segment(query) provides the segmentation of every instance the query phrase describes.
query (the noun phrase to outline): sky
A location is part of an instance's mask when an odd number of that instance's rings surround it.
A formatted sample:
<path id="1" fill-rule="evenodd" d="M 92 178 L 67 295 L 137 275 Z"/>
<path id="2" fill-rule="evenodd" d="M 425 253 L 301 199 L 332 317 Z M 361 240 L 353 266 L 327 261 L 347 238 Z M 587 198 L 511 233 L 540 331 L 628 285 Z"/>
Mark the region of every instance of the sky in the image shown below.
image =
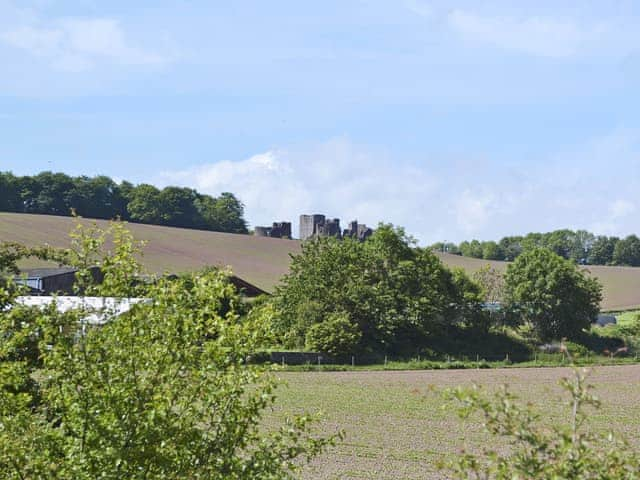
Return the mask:
<path id="1" fill-rule="evenodd" d="M 476 238 L 485 240 L 559 228 L 585 229 L 606 235 L 640 234 L 640 3 L 632 1 L 533 1 L 325 0 L 321 2 L 280 1 L 116 0 L 0 0 L 0 170 L 26 176 L 48 169 L 75 175 L 106 175 L 139 183 L 186 186 L 214 195 L 230 190 L 244 202 L 246 218 L 252 226 L 285 220 L 296 222 L 301 213 L 318 213 L 374 225 L 381 221 L 402 226 L 422 244 Z"/>

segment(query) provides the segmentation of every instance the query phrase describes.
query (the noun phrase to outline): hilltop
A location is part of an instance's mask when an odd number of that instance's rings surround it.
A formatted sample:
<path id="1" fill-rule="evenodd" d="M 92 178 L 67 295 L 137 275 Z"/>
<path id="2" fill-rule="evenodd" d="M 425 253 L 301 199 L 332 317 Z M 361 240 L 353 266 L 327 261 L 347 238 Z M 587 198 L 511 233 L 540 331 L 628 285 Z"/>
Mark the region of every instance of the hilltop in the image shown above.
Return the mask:
<path id="1" fill-rule="evenodd" d="M 149 271 L 157 273 L 195 270 L 207 265 L 223 267 L 230 266 L 236 275 L 267 291 L 272 291 L 282 276 L 288 272 L 290 255 L 300 253 L 300 241 L 290 240 L 160 226 L 130 223 L 128 226 L 136 238 L 148 242 L 145 249 L 144 264 Z M 66 247 L 69 243 L 68 234 L 75 222 L 74 218 L 44 215 L 0 213 L 0 241 L 13 241 L 32 246 L 46 244 L 56 247 Z M 598 278 L 604 286 L 603 310 L 622 310 L 640 307 L 640 268 L 626 267 L 589 266 L 588 270 Z M 472 273 L 488 263 L 498 270 L 504 270 L 509 262 L 484 260 L 443 253 L 437 253 L 447 266 L 459 266 Z M 107 225 L 107 220 L 83 220 L 83 222 L 95 222 L 99 225 Z M 29 267 L 37 266 L 35 262 L 23 265 Z"/>

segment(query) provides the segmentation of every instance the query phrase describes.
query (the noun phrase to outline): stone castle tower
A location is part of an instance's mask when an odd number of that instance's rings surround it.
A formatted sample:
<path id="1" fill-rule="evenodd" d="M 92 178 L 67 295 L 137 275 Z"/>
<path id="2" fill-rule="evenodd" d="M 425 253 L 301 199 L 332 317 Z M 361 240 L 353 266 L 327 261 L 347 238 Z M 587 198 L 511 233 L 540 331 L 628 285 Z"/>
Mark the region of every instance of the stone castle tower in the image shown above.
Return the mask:
<path id="1" fill-rule="evenodd" d="M 299 236 L 300 240 L 304 240 L 316 236 L 320 236 L 324 237 L 331 236 L 341 238 L 340 220 L 336 218 L 332 219 L 327 219 L 324 215 L 318 214 L 311 215 L 300 215 Z"/>

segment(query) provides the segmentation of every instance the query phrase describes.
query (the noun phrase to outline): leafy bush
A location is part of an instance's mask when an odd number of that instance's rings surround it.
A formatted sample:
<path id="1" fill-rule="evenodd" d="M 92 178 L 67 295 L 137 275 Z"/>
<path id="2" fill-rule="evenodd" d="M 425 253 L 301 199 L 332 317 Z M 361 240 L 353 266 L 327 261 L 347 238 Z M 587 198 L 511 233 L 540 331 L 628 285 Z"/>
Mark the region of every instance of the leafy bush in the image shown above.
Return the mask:
<path id="1" fill-rule="evenodd" d="M 590 352 L 588 348 L 582 344 L 566 341 L 568 342 L 564 342 L 564 346 L 572 357 L 583 357 L 588 356 Z"/>
<path id="2" fill-rule="evenodd" d="M 574 338 L 590 327 L 591 323 L 597 316 L 602 295 L 602 287 L 597 280 L 578 268 L 576 264 L 564 259 L 550 250 L 543 248 L 535 248 L 520 255 L 508 268 L 505 276 L 506 296 L 511 306 L 519 311 L 523 321 L 530 322 L 538 336 L 543 340 L 563 337 Z"/>
<path id="3" fill-rule="evenodd" d="M 539 416 L 530 404 L 522 407 L 505 386 L 497 395 L 489 395 L 478 388 L 470 389 L 459 388 L 447 391 L 446 397 L 456 403 L 459 415 L 465 420 L 475 413 L 480 413 L 485 429 L 492 435 L 506 437 L 511 441 L 511 448 L 505 453 L 485 448 L 482 454 L 463 453 L 455 460 L 441 466 L 448 471 L 450 478 L 496 480 L 531 479 L 545 480 L 550 479 L 599 480 L 637 479 L 640 468 L 640 455 L 624 441 L 619 439 L 613 434 L 595 434 L 584 431 L 584 425 L 588 415 L 586 407 L 599 408 L 599 401 L 592 394 L 586 382 L 586 372 L 574 369 L 574 378 L 561 380 L 561 385 L 571 396 L 571 407 L 568 425 L 555 424 L 550 428 L 539 424 Z"/>
<path id="4" fill-rule="evenodd" d="M 327 320 L 321 323 L 317 323 L 308 329 L 306 336 L 306 349 L 313 351 L 323 352 L 336 357 L 344 356 L 355 352 L 362 336 L 362 334 L 357 324 L 350 320 L 348 314 L 344 313 L 332 313 Z"/>
<path id="5" fill-rule="evenodd" d="M 299 416 L 286 421 L 280 428 L 264 430 L 261 413 L 273 402 L 277 379 L 263 367 L 247 364 L 245 358 L 261 347 L 271 320 L 265 308 L 258 314 L 240 318 L 236 309 L 241 302 L 224 272 L 211 271 L 189 279 L 161 280 L 145 289 L 149 304 L 140 304 L 101 327 L 81 331 L 78 323 L 88 312 L 79 310 L 60 315 L 54 309 L 30 312 L 29 322 L 14 322 L 18 310 L 0 311 L 0 338 L 11 339 L 0 344 L 0 479 L 54 478 L 63 480 L 114 479 L 288 479 L 300 464 L 299 457 L 311 458 L 337 437 L 317 438 L 310 435 L 310 416 Z M 108 278 L 104 286 L 113 295 L 121 297 L 132 290 L 131 267 L 137 265 L 133 257 L 126 258 L 133 250 L 126 235 L 119 235 L 112 255 L 104 259 Z M 33 344 L 37 340 L 38 363 L 24 346 Z M 14 300 L 0 290 L 0 305 Z"/>
<path id="6" fill-rule="evenodd" d="M 399 353 L 413 351 L 424 343 L 424 339 L 453 324 L 473 324 L 484 328 L 484 317 L 480 314 L 481 288 L 461 272 L 451 273 L 431 250 L 414 247 L 414 242 L 402 229 L 380 224 L 375 233 L 363 243 L 350 239 L 320 238 L 303 242 L 301 254 L 293 256 L 289 275 L 285 276 L 274 297 L 279 314 L 273 328 L 285 348 L 297 348 L 305 342 L 308 329 L 336 314 L 348 313 L 350 320 L 358 324 L 362 333 L 361 346 L 369 352 Z"/>

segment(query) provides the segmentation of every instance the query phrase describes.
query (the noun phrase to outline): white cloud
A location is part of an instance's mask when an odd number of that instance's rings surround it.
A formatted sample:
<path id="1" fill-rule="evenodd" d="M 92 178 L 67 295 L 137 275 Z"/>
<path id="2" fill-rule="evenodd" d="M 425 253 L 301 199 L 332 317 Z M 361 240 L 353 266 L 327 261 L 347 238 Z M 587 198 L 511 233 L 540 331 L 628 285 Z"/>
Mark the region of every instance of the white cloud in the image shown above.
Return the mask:
<path id="1" fill-rule="evenodd" d="M 485 192 L 473 192 L 470 190 L 465 190 L 455 202 L 457 224 L 466 234 L 475 234 L 483 228 L 486 227 L 492 216 L 496 211 L 495 199 L 493 194 Z"/>
<path id="2" fill-rule="evenodd" d="M 252 225 L 269 224 L 274 221 L 287 220 L 293 221 L 295 229 L 299 215 L 305 213 L 323 213 L 332 217 L 340 217 L 343 224 L 353 219 L 375 226 L 379 221 L 390 221 L 402 225 L 420 224 L 437 205 L 430 205 L 429 199 L 434 197 L 435 180 L 426 170 L 395 162 L 381 154 L 374 153 L 353 144 L 346 139 L 339 138 L 304 149 L 271 150 L 240 161 L 222 161 L 173 172 L 164 172 L 158 180 L 160 184 L 177 184 L 190 186 L 214 195 L 227 191 L 235 192 L 246 205 L 247 217 Z"/>
<path id="3" fill-rule="evenodd" d="M 24 50 L 37 57 L 45 59 L 58 69 L 76 71 L 89 69 L 101 61 L 108 61 L 119 64 L 130 65 L 162 65 L 170 60 L 160 55 L 131 45 L 118 21 L 107 18 L 68 18 L 51 21 L 45 25 L 25 25 L 13 28 L 0 33 L 0 41 L 16 48 Z"/>
<path id="4" fill-rule="evenodd" d="M 405 7 L 407 9 L 413 13 L 421 17 L 430 18 L 433 14 L 433 10 L 431 6 L 427 3 L 421 0 L 404 0 L 403 4 Z"/>
<path id="5" fill-rule="evenodd" d="M 623 218 L 633 213 L 636 209 L 635 204 L 627 200 L 622 199 L 618 199 L 610 205 L 609 209 L 610 209 L 611 216 L 615 219 Z"/>
<path id="6" fill-rule="evenodd" d="M 640 187 L 640 171 L 640 132 L 625 131 L 613 133 L 548 158 L 539 159 L 536 166 L 511 165 L 477 158 L 452 160 L 440 157 L 424 158 L 418 163 L 388 156 L 341 138 L 303 148 L 273 149 L 240 161 L 222 161 L 164 173 L 156 179 L 159 185 L 175 184 L 188 186 L 213 195 L 226 191 L 235 192 L 246 205 L 246 217 L 253 226 L 284 220 L 293 221 L 296 234 L 298 216 L 303 213 L 321 213 L 341 219 L 343 225 L 353 219 L 375 226 L 380 221 L 402 225 L 424 245 L 440 240 L 493 239 L 535 231 L 548 231 L 562 228 L 587 229 L 597 234 L 622 235 L 640 231 L 633 197 Z"/>
<path id="7" fill-rule="evenodd" d="M 534 17 L 519 18 L 503 16 L 485 16 L 462 10 L 453 10 L 448 17 L 448 23 L 451 28 L 470 41 L 486 43 L 507 50 L 518 51 L 537 56 L 552 57 L 567 57 L 576 54 L 584 45 L 603 33 L 604 28 L 599 26 L 590 28 L 584 28 L 573 21 L 552 18 Z"/>

